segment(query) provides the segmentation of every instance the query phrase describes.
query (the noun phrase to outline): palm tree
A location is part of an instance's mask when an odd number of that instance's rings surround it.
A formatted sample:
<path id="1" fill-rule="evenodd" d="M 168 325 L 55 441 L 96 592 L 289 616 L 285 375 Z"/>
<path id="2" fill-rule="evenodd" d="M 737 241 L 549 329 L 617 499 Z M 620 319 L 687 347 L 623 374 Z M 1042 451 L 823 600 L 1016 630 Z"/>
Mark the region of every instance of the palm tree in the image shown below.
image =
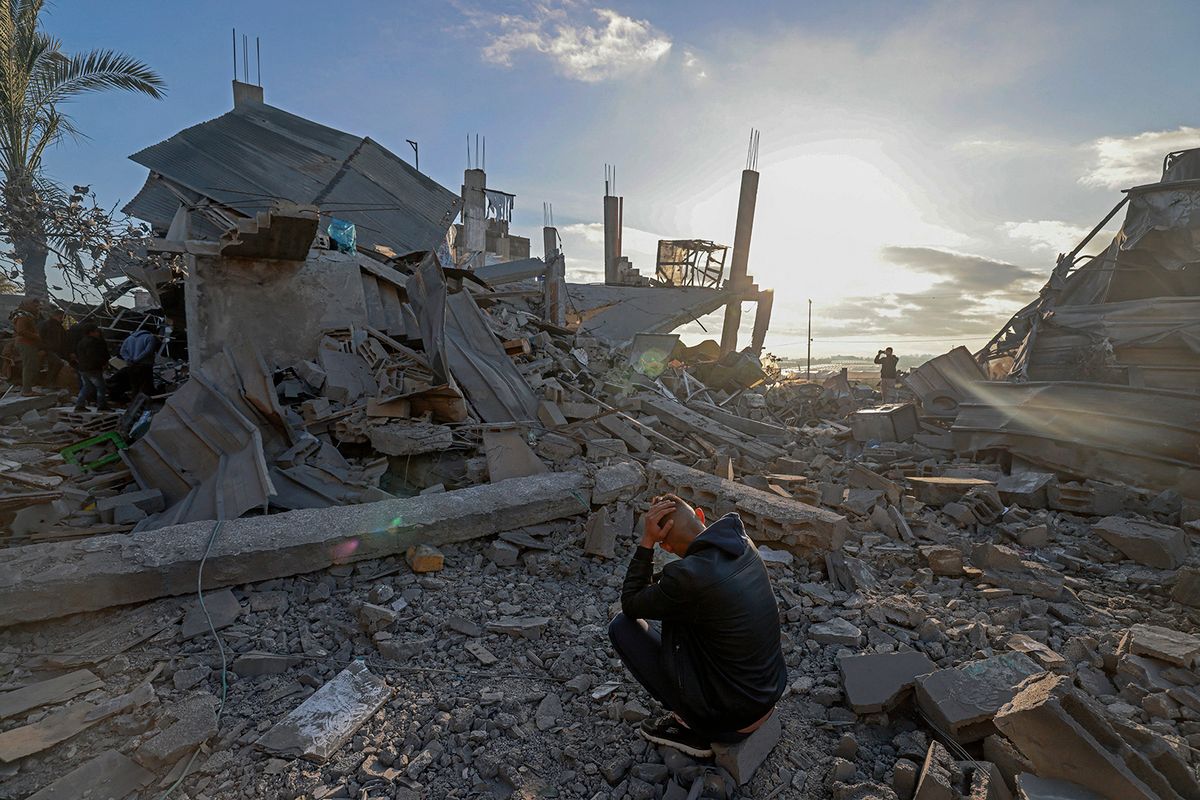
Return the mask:
<path id="1" fill-rule="evenodd" d="M 145 64 L 125 54 L 103 49 L 71 55 L 61 52 L 61 42 L 39 28 L 39 16 L 45 0 L 0 0 L 0 171 L 3 233 L 11 240 L 16 259 L 20 262 L 27 295 L 46 297 L 48 293 L 45 270 L 47 256 L 55 242 L 46 225 L 47 209 L 55 203 L 66 203 L 65 193 L 42 174 L 42 161 L 47 148 L 68 135 L 79 135 L 70 118 L 59 109 L 59 104 L 81 94 L 114 89 L 139 92 L 158 99 L 165 95 L 165 82 Z"/>

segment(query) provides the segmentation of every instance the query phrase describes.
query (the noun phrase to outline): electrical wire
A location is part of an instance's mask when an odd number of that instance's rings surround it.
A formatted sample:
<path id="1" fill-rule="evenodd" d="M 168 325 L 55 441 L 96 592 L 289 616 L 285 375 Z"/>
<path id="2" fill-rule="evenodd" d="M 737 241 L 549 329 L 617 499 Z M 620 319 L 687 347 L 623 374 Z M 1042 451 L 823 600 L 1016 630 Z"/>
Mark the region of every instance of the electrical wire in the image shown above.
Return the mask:
<path id="1" fill-rule="evenodd" d="M 221 659 L 221 691 L 216 716 L 216 726 L 219 731 L 221 719 L 226 702 L 228 687 L 227 656 L 221 640 L 205 604 L 202 588 L 202 582 L 204 567 L 213 545 L 223 525 L 223 520 L 218 520 L 214 525 L 198 567 L 196 584 L 198 601 L 211 634 L 217 645 Z M 160 800 L 167 800 L 189 775 L 201 748 L 197 746 L 178 779 L 165 791 Z"/>

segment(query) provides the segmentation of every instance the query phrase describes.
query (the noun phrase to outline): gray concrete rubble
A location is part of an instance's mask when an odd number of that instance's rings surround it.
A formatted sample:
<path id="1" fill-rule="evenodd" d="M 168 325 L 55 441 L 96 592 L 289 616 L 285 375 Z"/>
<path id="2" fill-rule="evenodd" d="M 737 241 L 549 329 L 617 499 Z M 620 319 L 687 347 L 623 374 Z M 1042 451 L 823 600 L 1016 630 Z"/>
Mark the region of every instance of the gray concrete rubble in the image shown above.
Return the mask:
<path id="1" fill-rule="evenodd" d="M 457 195 L 380 145 L 267 105 L 261 86 L 234 82 L 235 109 L 135 155 L 152 174 L 130 206 L 151 226 L 146 251 L 112 267 L 173 310 L 64 304 L 74 319 L 99 319 L 114 351 L 135 328 L 162 329 L 154 395 L 113 410 L 75 410 L 65 389 L 0 399 L 0 800 L 91 796 L 401 800 L 432 798 L 954 800 L 1200 798 L 1200 555 L 1200 399 L 1176 385 L 1179 334 L 1156 317 L 1196 318 L 1194 297 L 1082 303 L 1079 274 L 1102 286 L 1132 251 L 1139 269 L 1193 250 L 1195 225 L 1180 218 L 1146 236 L 1154 203 L 1200 193 L 1170 176 L 1200 174 L 1200 150 L 1172 154 L 1158 183 L 1130 191 L 1134 230 L 1086 265 L 1064 256 L 1045 291 L 978 355 L 959 347 L 907 372 L 884 402 L 874 365 L 804 376 L 764 352 L 774 294 L 753 281 L 749 247 L 757 193 L 756 134 L 743 176 L 730 268 L 676 257 L 730 249 L 711 240 L 664 240 L 655 274 L 637 269 L 622 250 L 623 199 L 608 185 L 603 199 L 605 284 L 566 284 L 567 257 L 548 213 L 539 258 L 510 226 L 513 201 L 473 163 Z M 642 740 L 636 728 L 665 710 L 638 685 L 613 651 L 606 632 L 621 603 L 623 569 L 641 538 L 640 517 L 662 493 L 676 493 L 713 520 L 734 512 L 756 545 L 776 598 L 787 684 L 764 726 L 700 759 Z M 710 341 L 671 331 L 723 306 L 726 326 Z M 742 303 L 758 303 L 749 347 L 737 347 Z M 1153 240 L 1172 229 L 1183 244 L 1161 249 Z"/>

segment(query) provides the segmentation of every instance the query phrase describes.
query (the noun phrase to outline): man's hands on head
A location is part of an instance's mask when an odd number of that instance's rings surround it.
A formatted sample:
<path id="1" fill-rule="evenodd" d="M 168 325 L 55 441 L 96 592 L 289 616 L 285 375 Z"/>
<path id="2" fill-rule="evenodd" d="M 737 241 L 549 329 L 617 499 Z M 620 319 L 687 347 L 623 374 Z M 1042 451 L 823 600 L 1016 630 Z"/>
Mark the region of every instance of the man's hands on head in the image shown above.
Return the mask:
<path id="1" fill-rule="evenodd" d="M 655 498 L 643 519 L 643 534 L 640 546 L 651 549 L 660 544 L 665 540 L 675 521 L 671 517 L 676 508 L 676 501 L 674 497 L 669 495 Z"/>

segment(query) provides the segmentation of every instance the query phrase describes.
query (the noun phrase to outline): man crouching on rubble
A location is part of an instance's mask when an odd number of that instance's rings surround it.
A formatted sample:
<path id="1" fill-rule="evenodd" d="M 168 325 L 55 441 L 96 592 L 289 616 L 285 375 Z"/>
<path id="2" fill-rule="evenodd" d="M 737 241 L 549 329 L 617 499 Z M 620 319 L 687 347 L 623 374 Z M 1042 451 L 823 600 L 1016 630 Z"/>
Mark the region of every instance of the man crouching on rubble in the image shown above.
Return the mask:
<path id="1" fill-rule="evenodd" d="M 734 743 L 747 737 L 770 717 L 787 684 L 787 672 L 781 649 L 779 613 L 766 568 L 737 514 L 729 513 L 706 528 L 702 516 L 675 495 L 656 497 L 643 521 L 643 537 L 628 568 L 622 589 L 622 610 L 609 625 L 609 636 L 617 653 L 637 681 L 671 713 L 658 720 L 646 720 L 639 730 L 643 738 L 695 757 L 712 755 L 711 742 Z M 654 546 L 682 557 L 664 568 L 656 582 L 652 576 Z M 661 633 L 645 621 L 662 620 Z"/>

